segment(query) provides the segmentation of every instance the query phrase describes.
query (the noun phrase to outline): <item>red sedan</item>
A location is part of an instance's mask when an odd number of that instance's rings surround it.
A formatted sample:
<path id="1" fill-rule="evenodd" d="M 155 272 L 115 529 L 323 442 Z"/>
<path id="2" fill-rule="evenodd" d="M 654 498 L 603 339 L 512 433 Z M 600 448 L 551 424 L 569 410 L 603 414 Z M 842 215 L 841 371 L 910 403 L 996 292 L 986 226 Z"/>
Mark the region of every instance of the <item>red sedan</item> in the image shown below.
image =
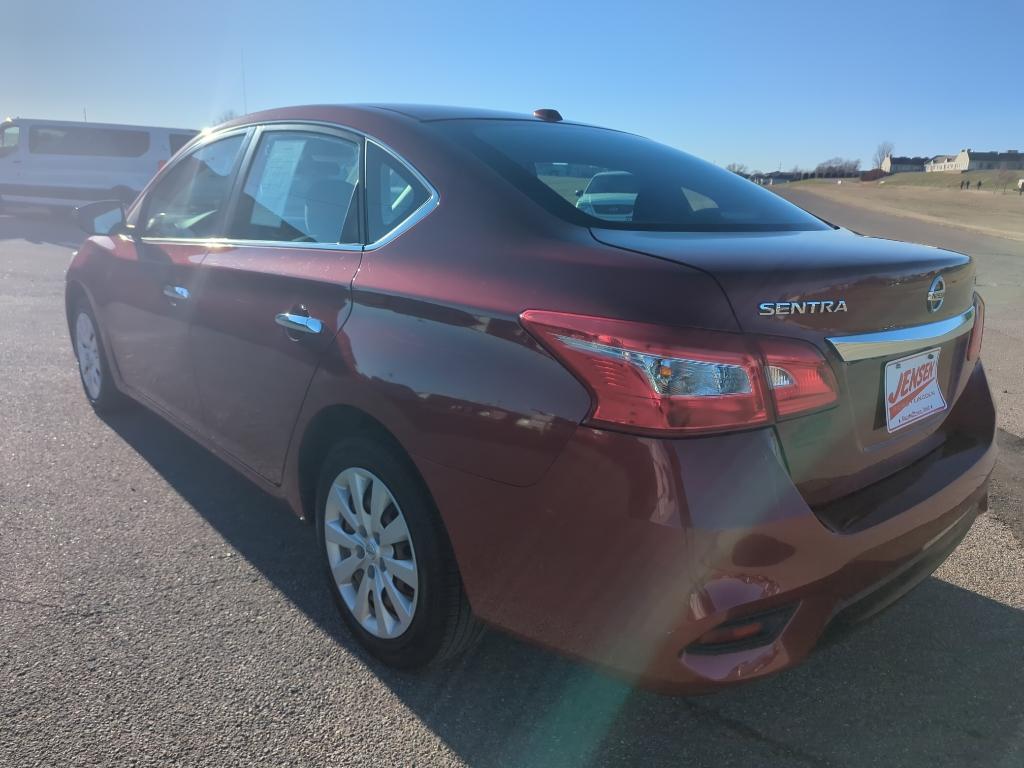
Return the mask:
<path id="1" fill-rule="evenodd" d="M 877 612 L 925 578 L 956 547 L 985 503 L 994 457 L 994 409 L 979 356 L 984 314 L 969 256 L 862 236 L 831 226 L 734 174 L 636 135 L 564 121 L 554 109 L 521 115 L 435 107 L 315 105 L 253 114 L 199 135 L 164 168 L 129 208 L 100 202 L 77 210 L 90 234 L 67 273 L 67 316 L 86 396 L 98 411 L 132 399 L 159 413 L 316 525 L 322 566 L 342 615 L 365 647 L 389 664 L 412 667 L 452 657 L 490 624 L 662 689 L 695 692 L 776 672 L 804 659 L 827 630 Z"/>

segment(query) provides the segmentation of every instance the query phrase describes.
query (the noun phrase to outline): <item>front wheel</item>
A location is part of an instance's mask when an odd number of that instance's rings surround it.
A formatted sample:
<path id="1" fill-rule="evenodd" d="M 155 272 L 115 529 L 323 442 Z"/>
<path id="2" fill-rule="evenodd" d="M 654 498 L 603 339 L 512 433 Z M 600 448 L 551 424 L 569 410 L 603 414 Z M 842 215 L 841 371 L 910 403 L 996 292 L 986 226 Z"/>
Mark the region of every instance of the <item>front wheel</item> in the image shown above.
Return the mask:
<path id="1" fill-rule="evenodd" d="M 396 448 L 366 435 L 341 440 L 326 457 L 319 479 L 316 524 L 328 582 L 340 613 L 364 647 L 385 663 L 400 668 L 414 668 L 453 657 L 463 651 L 480 635 L 480 625 L 472 615 L 444 527 L 424 485 L 409 462 Z"/>
<path id="2" fill-rule="evenodd" d="M 80 301 L 75 310 L 73 327 L 74 339 L 74 346 L 81 382 L 87 398 L 95 410 L 102 412 L 113 410 L 122 403 L 122 396 L 113 383 L 107 358 L 95 317 L 85 301 Z"/>

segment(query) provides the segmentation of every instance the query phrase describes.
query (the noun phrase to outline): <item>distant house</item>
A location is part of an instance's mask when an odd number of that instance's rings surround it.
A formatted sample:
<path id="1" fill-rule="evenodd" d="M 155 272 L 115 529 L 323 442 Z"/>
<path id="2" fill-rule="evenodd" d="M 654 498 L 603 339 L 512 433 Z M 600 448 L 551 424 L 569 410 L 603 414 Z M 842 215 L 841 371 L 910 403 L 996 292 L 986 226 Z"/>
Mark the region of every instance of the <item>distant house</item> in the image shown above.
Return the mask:
<path id="1" fill-rule="evenodd" d="M 881 166 L 881 170 L 887 174 L 891 174 L 903 172 L 920 172 L 924 170 L 924 166 L 930 159 L 926 157 L 905 157 L 899 156 L 895 157 L 888 153 L 883 160 Z"/>
<path id="2" fill-rule="evenodd" d="M 1024 156 L 1017 150 L 1008 150 L 1004 152 L 977 152 L 969 149 L 965 151 L 969 158 L 968 170 L 1017 170 L 1024 169 Z"/>
<path id="3" fill-rule="evenodd" d="M 795 174 L 791 172 L 779 171 L 772 172 L 753 175 L 748 178 L 758 184 L 772 186 L 776 184 L 787 183 L 800 178 L 800 174 Z"/>
<path id="4" fill-rule="evenodd" d="M 966 171 L 968 162 L 965 158 L 961 164 L 959 155 L 936 155 L 924 164 L 924 172 L 943 172 Z"/>
<path id="5" fill-rule="evenodd" d="M 924 165 L 925 172 L 958 172 L 978 170 L 1024 170 L 1024 154 L 1016 150 L 980 152 L 969 149 L 963 149 L 956 155 L 943 155 L 935 156 Z"/>

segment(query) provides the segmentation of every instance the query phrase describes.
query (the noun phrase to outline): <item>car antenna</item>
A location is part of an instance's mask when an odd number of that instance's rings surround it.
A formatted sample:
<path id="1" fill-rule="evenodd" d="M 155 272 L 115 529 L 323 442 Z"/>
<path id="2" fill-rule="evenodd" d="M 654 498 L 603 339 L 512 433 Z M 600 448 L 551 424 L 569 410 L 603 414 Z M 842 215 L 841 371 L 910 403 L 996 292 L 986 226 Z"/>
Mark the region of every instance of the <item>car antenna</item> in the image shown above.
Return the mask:
<path id="1" fill-rule="evenodd" d="M 555 122 L 562 121 L 562 116 L 557 110 L 548 108 L 541 108 L 533 110 L 533 116 L 544 121 Z"/>

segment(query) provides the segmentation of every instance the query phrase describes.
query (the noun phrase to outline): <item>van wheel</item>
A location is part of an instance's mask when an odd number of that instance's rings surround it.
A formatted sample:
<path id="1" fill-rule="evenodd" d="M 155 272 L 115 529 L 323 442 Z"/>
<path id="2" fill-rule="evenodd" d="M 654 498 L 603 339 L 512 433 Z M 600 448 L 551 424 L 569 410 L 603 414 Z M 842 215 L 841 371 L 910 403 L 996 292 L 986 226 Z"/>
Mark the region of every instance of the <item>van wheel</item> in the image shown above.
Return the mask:
<path id="1" fill-rule="evenodd" d="M 73 316 L 74 349 L 82 385 L 87 398 L 97 412 L 110 412 L 123 404 L 123 396 L 116 388 L 113 382 L 105 350 L 98 330 L 99 326 L 91 309 L 86 301 L 82 299 L 76 306 Z"/>
<path id="2" fill-rule="evenodd" d="M 364 435 L 344 439 L 335 445 L 324 461 L 318 485 L 316 523 L 326 576 L 337 608 L 362 645 L 373 655 L 390 666 L 409 669 L 452 658 L 466 650 L 482 634 L 482 625 L 473 617 L 444 527 L 426 488 L 406 457 L 397 449 Z"/>

